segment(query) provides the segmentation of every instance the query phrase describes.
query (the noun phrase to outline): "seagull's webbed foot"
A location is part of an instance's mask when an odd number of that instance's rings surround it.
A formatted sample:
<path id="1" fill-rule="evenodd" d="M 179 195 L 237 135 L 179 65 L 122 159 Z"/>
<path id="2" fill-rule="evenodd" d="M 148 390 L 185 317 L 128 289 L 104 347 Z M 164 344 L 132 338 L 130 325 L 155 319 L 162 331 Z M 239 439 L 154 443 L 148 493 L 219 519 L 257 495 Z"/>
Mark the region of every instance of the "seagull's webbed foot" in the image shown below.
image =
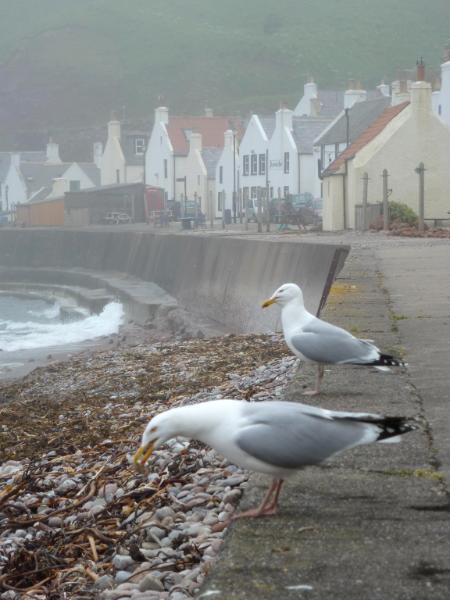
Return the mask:
<path id="1" fill-rule="evenodd" d="M 308 390 L 304 391 L 302 395 L 307 396 L 315 396 L 320 394 L 320 390 L 313 389 L 315 390 Z"/>
<path id="2" fill-rule="evenodd" d="M 278 499 L 283 483 L 283 479 L 274 479 L 269 489 L 259 507 L 238 513 L 231 516 L 230 521 L 231 522 L 241 518 L 256 518 L 262 516 L 267 516 L 276 515 L 278 508 Z"/>

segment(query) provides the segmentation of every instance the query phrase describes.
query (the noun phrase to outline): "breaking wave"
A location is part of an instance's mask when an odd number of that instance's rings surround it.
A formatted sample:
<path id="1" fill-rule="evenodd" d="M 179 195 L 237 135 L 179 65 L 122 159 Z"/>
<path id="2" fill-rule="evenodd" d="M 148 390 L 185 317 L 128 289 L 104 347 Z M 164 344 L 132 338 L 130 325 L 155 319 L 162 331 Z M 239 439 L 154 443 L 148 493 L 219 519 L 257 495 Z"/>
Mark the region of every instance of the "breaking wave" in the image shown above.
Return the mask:
<path id="1" fill-rule="evenodd" d="M 10 352 L 73 344 L 117 333 L 123 320 L 124 314 L 123 306 L 118 302 L 109 302 L 99 314 L 93 314 L 81 307 L 71 307 L 69 312 L 57 301 L 48 301 L 41 299 L 23 299 L 12 296 L 3 295 L 0 299 L 0 349 L 4 352 Z"/>

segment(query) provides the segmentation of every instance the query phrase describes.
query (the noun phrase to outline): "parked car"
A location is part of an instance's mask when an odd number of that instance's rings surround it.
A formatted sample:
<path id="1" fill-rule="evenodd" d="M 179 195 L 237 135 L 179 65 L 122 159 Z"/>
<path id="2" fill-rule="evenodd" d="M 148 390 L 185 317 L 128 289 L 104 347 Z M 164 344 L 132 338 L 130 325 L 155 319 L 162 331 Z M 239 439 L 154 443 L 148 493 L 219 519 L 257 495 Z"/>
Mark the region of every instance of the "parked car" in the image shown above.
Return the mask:
<path id="1" fill-rule="evenodd" d="M 124 212 L 110 212 L 106 214 L 103 220 L 104 223 L 109 224 L 123 224 L 132 222 L 131 218 L 129 214 Z"/>

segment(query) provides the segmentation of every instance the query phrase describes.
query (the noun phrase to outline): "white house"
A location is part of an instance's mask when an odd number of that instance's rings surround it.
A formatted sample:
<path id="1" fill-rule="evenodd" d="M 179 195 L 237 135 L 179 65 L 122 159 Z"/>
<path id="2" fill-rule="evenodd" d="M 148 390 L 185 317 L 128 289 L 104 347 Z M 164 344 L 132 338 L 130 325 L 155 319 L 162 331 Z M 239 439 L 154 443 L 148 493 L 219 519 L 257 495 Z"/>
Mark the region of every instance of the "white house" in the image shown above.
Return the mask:
<path id="1" fill-rule="evenodd" d="M 167 107 L 158 107 L 155 111 L 155 118 L 146 153 L 146 183 L 160 187 L 164 189 L 168 200 L 179 202 L 182 210 L 186 193 L 190 201 L 197 199 L 200 203 L 202 211 L 210 216 L 215 204 L 213 200 L 215 196 L 215 167 L 224 143 L 224 133 L 229 128 L 240 132 L 241 125 L 240 120 L 233 117 L 213 116 L 209 110 L 205 116 L 170 116 Z"/>
<path id="2" fill-rule="evenodd" d="M 107 185 L 121 183 L 136 183 L 144 181 L 145 155 L 148 138 L 147 134 L 141 131 L 129 130 L 123 127 L 114 111 L 107 127 L 107 137 L 103 150 L 101 142 L 94 143 L 94 162 L 100 168 L 101 174 L 101 185 Z"/>
<path id="3" fill-rule="evenodd" d="M 10 209 L 10 190 L 8 184 L 6 183 L 6 179 L 9 172 L 11 163 L 13 160 L 17 163 L 22 162 L 22 163 L 29 162 L 45 162 L 46 158 L 46 151 L 21 151 L 19 152 L 0 152 L 0 212 L 8 212 Z"/>
<path id="4" fill-rule="evenodd" d="M 418 80 L 411 85 L 410 101 L 387 108 L 332 162 L 324 172 L 323 186 L 324 190 L 323 223 L 324 230 L 337 230 L 355 227 L 355 208 L 362 200 L 364 172 L 369 175 L 368 202 L 374 204 L 382 201 L 382 171 L 387 168 L 389 176 L 389 187 L 392 191 L 390 199 L 406 204 L 418 213 L 419 180 L 415 170 L 422 161 L 425 166 L 425 219 L 448 219 L 450 204 L 448 193 L 450 186 L 450 171 L 448 164 L 450 153 L 450 127 L 432 112 L 431 93 L 431 84 L 419 79 L 422 75 L 418 73 Z"/>
<path id="5" fill-rule="evenodd" d="M 247 198 L 254 210 L 258 190 L 263 200 L 269 187 L 269 198 L 285 198 L 292 195 L 314 194 L 317 187 L 318 172 L 313 153 L 313 142 L 330 122 L 330 118 L 305 116 L 295 116 L 293 111 L 286 108 L 280 108 L 272 118 L 263 118 L 253 115 L 249 122 L 240 145 L 240 184 L 244 205 L 248 206 Z"/>
<path id="6" fill-rule="evenodd" d="M 225 131 L 224 136 L 224 145 L 223 149 L 220 153 L 215 169 L 215 194 L 214 198 L 215 206 L 214 211 L 216 217 L 221 219 L 225 216 L 223 210 L 229 210 L 233 215 L 233 193 L 235 193 L 235 203 L 238 204 L 239 176 L 239 164 L 238 141 L 236 138 L 236 133 L 230 129 Z M 236 213 L 238 208 L 236 204 Z"/>
<path id="7" fill-rule="evenodd" d="M 391 98 L 382 94 L 378 98 L 356 103 L 350 108 L 341 112 L 321 133 L 314 141 L 314 163 L 317 167 L 320 173 L 328 167 L 337 157 L 342 152 L 346 149 L 347 145 L 355 140 L 391 103 Z M 315 181 L 318 185 L 314 192 L 314 197 L 322 197 L 321 183 L 319 179 Z"/>
<path id="8" fill-rule="evenodd" d="M 15 205 L 32 201 L 41 200 L 48 197 L 56 197 L 61 195 L 66 191 L 74 191 L 98 186 L 100 182 L 100 172 L 94 164 L 88 163 L 68 163 L 62 162 L 59 156 L 59 149 L 57 144 L 51 141 L 47 145 L 46 157 L 44 161 L 29 161 L 21 160 L 21 154 L 12 154 L 10 162 L 4 181 L 4 210 L 13 212 Z"/>
<path id="9" fill-rule="evenodd" d="M 263 117 L 253 114 L 248 123 L 239 146 L 239 175 L 240 189 L 243 207 L 249 207 L 249 200 L 254 208 L 256 201 L 258 188 L 265 191 L 268 177 L 267 168 L 267 155 L 269 146 L 269 142 L 275 127 L 275 117 Z"/>
<path id="10" fill-rule="evenodd" d="M 440 90 L 433 92 L 432 100 L 433 106 L 433 111 L 446 123 L 450 126 L 450 41 L 444 49 L 444 61 L 441 65 L 441 83 Z"/>

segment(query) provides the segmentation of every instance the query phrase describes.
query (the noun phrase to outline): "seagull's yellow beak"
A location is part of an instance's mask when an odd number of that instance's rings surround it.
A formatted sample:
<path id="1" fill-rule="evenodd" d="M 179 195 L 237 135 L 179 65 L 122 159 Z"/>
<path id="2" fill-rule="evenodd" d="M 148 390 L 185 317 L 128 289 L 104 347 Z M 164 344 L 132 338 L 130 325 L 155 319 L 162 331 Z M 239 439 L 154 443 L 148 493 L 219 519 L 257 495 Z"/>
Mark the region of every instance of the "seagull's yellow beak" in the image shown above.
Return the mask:
<path id="1" fill-rule="evenodd" d="M 275 303 L 276 303 L 276 299 L 272 297 L 264 301 L 261 306 L 263 307 L 261 308 L 266 308 L 271 305 Z"/>
<path id="2" fill-rule="evenodd" d="M 153 451 L 154 450 L 155 442 L 151 442 L 145 446 L 140 446 L 133 457 L 133 462 L 136 466 L 139 462 L 140 457 L 142 456 L 142 458 L 140 462 L 141 465 L 144 465 L 149 458 Z"/>

